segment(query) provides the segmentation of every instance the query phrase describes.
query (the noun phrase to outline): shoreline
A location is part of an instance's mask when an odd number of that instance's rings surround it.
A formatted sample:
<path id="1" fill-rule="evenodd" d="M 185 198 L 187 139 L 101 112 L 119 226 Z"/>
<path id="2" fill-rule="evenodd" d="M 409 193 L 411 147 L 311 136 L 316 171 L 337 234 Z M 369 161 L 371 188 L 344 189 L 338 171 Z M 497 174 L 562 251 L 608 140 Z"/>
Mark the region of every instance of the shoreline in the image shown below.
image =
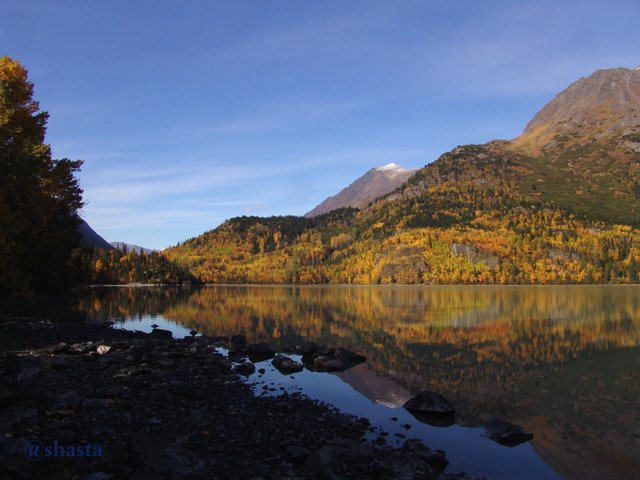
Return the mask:
<path id="1" fill-rule="evenodd" d="M 407 440 L 400 449 L 363 439 L 370 428 L 369 422 L 297 394 L 268 397 L 256 396 L 231 368 L 230 359 L 214 351 L 223 339 L 203 336 L 174 340 L 157 335 L 113 329 L 103 325 L 92 325 L 70 318 L 52 319 L 2 314 L 0 318 L 0 372 L 4 381 L 0 389 L 0 424 L 6 434 L 0 440 L 0 474 L 5 478 L 78 478 L 96 480 L 127 478 L 218 478 L 222 479 L 339 478 L 398 478 L 471 479 L 467 474 L 442 474 L 447 463 L 444 452 L 432 450 L 417 441 Z M 49 455 L 36 461 L 28 455 L 34 439 L 50 453 L 63 445 L 72 455 Z"/>

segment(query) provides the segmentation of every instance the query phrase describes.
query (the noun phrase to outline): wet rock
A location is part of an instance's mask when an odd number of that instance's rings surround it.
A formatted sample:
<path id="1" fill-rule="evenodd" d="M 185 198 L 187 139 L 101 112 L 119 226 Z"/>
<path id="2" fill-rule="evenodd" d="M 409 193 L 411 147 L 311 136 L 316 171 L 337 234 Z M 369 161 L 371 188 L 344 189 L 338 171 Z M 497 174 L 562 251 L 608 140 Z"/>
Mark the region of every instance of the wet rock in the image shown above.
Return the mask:
<path id="1" fill-rule="evenodd" d="M 156 338 L 169 339 L 171 339 L 173 334 L 170 330 L 167 330 L 159 328 L 154 328 L 151 333 L 152 336 Z"/>
<path id="2" fill-rule="evenodd" d="M 446 459 L 445 451 L 439 450 L 433 450 L 428 447 L 418 440 L 414 439 L 410 439 L 405 442 L 402 448 L 412 453 L 428 463 L 433 473 L 440 474 L 447 467 L 449 463 Z"/>
<path id="3" fill-rule="evenodd" d="M 275 349 L 270 345 L 263 342 L 260 343 L 252 344 L 248 346 L 249 357 L 251 361 L 256 362 L 269 359 L 275 357 Z"/>
<path id="4" fill-rule="evenodd" d="M 525 432 L 522 427 L 514 425 L 508 422 L 496 419 L 484 423 L 484 428 L 486 436 L 492 440 L 504 446 L 513 447 L 522 443 L 529 441 L 533 439 L 533 434 L 529 432 Z"/>
<path id="5" fill-rule="evenodd" d="M 284 374 L 288 374 L 297 372 L 302 371 L 304 367 L 301 363 L 297 362 L 286 356 L 282 355 L 276 355 L 272 362 L 273 366 L 279 371 Z"/>
<path id="6" fill-rule="evenodd" d="M 305 366 L 311 370 L 318 371 L 330 371 L 337 372 L 344 371 L 366 361 L 365 357 L 342 347 L 338 348 L 325 349 L 315 346 L 311 346 L 303 353 L 302 360 Z"/>
<path id="7" fill-rule="evenodd" d="M 247 362 L 236 365 L 233 369 L 236 373 L 244 375 L 250 375 L 254 373 L 256 369 L 254 364 L 250 362 Z"/>
<path id="8" fill-rule="evenodd" d="M 417 420 L 434 426 L 443 427 L 452 425 L 455 420 L 455 410 L 451 403 L 444 397 L 436 392 L 428 391 L 423 391 L 415 397 L 411 399 L 404 404 L 404 408 L 408 410 Z"/>

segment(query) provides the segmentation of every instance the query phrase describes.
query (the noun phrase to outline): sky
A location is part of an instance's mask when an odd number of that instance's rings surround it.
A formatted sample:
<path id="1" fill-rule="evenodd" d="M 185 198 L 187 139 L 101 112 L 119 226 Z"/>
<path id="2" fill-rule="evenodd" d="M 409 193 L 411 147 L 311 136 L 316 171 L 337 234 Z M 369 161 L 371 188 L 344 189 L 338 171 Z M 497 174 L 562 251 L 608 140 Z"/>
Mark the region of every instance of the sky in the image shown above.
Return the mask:
<path id="1" fill-rule="evenodd" d="M 640 66 L 640 1 L 634 0 L 493 1 L 464 0 L 384 1 L 275 1 L 49 0 L 0 0 L 0 55 L 8 55 L 26 66 L 41 108 L 50 114 L 46 141 L 51 145 L 54 157 L 85 160 L 79 177 L 86 203 L 80 214 L 107 241 L 122 241 L 160 250 L 210 230 L 232 216 L 303 214 L 372 168 L 394 162 L 406 168 L 421 168 L 457 145 L 517 137 L 534 114 L 570 83 L 600 68 Z"/>

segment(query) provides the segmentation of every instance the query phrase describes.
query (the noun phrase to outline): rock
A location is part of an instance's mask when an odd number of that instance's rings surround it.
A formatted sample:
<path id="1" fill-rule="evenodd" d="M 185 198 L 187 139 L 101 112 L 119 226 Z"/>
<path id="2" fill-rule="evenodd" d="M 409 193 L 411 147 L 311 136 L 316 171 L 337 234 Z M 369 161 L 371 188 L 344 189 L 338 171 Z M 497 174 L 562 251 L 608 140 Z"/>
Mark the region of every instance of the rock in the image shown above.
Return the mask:
<path id="1" fill-rule="evenodd" d="M 151 335 L 157 338 L 170 339 L 172 338 L 172 332 L 169 330 L 162 329 L 158 328 L 154 328 L 151 333 Z"/>
<path id="2" fill-rule="evenodd" d="M 254 364 L 250 362 L 246 362 L 237 365 L 232 369 L 237 373 L 244 375 L 250 375 L 254 373 L 256 369 Z"/>
<path id="3" fill-rule="evenodd" d="M 0 429 L 8 431 L 11 426 L 26 420 L 30 420 L 34 418 L 38 415 L 38 410 L 31 407 L 26 407 L 15 405 L 6 409 L 0 417 Z"/>
<path id="4" fill-rule="evenodd" d="M 418 395 L 405 403 L 404 408 L 408 410 L 417 420 L 434 426 L 443 427 L 452 425 L 455 420 L 455 412 L 454 408 L 448 400 L 438 393 L 429 391 L 423 391 Z"/>
<path id="5" fill-rule="evenodd" d="M 77 391 L 73 390 L 66 390 L 53 395 L 53 408 L 63 410 L 72 409 L 76 407 L 80 404 L 80 397 Z"/>
<path id="6" fill-rule="evenodd" d="M 286 356 L 282 355 L 276 355 L 272 362 L 273 366 L 279 371 L 283 374 L 288 374 L 297 372 L 302 371 L 304 367 L 301 363 L 297 362 Z"/>
<path id="7" fill-rule="evenodd" d="M 306 365 L 313 365 L 314 360 L 319 356 L 324 355 L 328 355 L 328 349 L 323 348 L 315 345 L 311 345 L 306 348 L 302 354 L 302 362 Z"/>
<path id="8" fill-rule="evenodd" d="M 101 386 L 96 388 L 93 394 L 97 397 L 104 398 L 109 398 L 120 397 L 125 393 L 126 389 L 122 386 L 118 384 L 109 384 L 111 385 Z"/>
<path id="9" fill-rule="evenodd" d="M 109 480 L 113 478 L 113 474 L 100 471 L 102 472 L 96 472 L 88 474 L 82 477 L 81 480 Z"/>
<path id="10" fill-rule="evenodd" d="M 253 344 L 249 345 L 248 349 L 249 353 L 249 357 L 252 362 L 256 362 L 275 357 L 275 351 L 273 347 L 268 344 L 261 342 L 262 343 Z"/>
<path id="11" fill-rule="evenodd" d="M 20 384 L 29 385 L 39 382 L 39 378 L 41 374 L 42 370 L 38 365 L 31 363 L 24 363 L 20 368 L 15 377 L 16 382 Z"/>
<path id="12" fill-rule="evenodd" d="M 365 357 L 344 348 L 325 349 L 313 346 L 307 349 L 303 354 L 302 358 L 303 362 L 310 370 L 321 371 L 330 371 L 337 372 L 344 371 L 365 361 Z"/>
<path id="13" fill-rule="evenodd" d="M 108 400 L 101 398 L 87 398 L 82 401 L 81 406 L 84 408 L 108 408 L 109 404 Z"/>
<path id="14" fill-rule="evenodd" d="M 505 446 L 512 447 L 531 440 L 533 439 L 533 434 L 529 432 L 525 432 L 520 426 L 517 426 L 505 421 L 494 419 L 484 424 L 485 436 L 498 443 Z"/>
<path id="15" fill-rule="evenodd" d="M 50 354 L 52 355 L 56 355 L 67 352 L 67 344 L 64 342 L 60 342 L 50 347 L 45 351 Z"/>
<path id="16" fill-rule="evenodd" d="M 103 355 L 110 351 L 111 347 L 106 345 L 99 345 L 96 349 L 96 353 L 99 355 Z"/>
<path id="17" fill-rule="evenodd" d="M 461 473 L 445 475 L 442 480 L 473 480 L 475 479 L 468 474 L 464 472 L 461 472 Z"/>
<path id="18" fill-rule="evenodd" d="M 303 462 L 308 458 L 311 453 L 310 450 L 304 447 L 292 445 L 292 446 L 287 447 L 286 451 L 288 459 L 295 464 L 299 464 Z"/>
<path id="19" fill-rule="evenodd" d="M 80 343 L 76 343 L 68 346 L 67 351 L 70 354 L 75 355 L 86 354 L 93 350 L 93 342 L 82 342 Z"/>
<path id="20" fill-rule="evenodd" d="M 424 460 L 429 464 L 434 473 L 439 474 L 447 467 L 449 463 L 446 459 L 445 452 L 441 450 L 433 450 L 428 447 L 418 440 L 414 439 L 410 439 L 405 442 L 402 448 L 408 450 Z"/>
<path id="21" fill-rule="evenodd" d="M 232 346 L 236 349 L 242 350 L 242 349 L 246 348 L 247 343 L 246 338 L 244 335 L 239 334 L 231 337 L 231 341 L 230 342 Z"/>

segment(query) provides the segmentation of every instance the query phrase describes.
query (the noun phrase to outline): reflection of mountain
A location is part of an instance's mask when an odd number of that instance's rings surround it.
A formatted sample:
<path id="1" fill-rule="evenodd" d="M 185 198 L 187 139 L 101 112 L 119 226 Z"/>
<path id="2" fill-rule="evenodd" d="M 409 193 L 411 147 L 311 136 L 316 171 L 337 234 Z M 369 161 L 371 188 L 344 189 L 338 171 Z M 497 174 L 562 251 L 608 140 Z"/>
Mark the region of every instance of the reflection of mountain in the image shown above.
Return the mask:
<path id="1" fill-rule="evenodd" d="M 305 339 L 332 346 L 347 346 L 365 355 L 374 370 L 346 372 L 344 379 L 369 398 L 391 404 L 397 400 L 384 396 L 383 378 L 375 378 L 375 371 L 385 372 L 412 391 L 429 388 L 445 395 L 456 405 L 459 421 L 476 426 L 484 413 L 517 422 L 535 434 L 534 445 L 541 455 L 568 478 L 586 478 L 577 474 L 584 470 L 615 478 L 622 469 L 640 469 L 640 370 L 631 367 L 640 363 L 640 288 L 634 287 L 278 287 L 221 287 L 182 289 L 134 289 L 92 290 L 80 303 L 83 310 L 100 319 L 156 313 L 210 335 L 231 335 L 241 331 L 253 341 L 260 336 L 281 347 L 296 345 Z"/>
<path id="2" fill-rule="evenodd" d="M 370 365 L 364 363 L 345 371 L 335 374 L 345 382 L 350 385 L 357 391 L 369 399 L 376 403 L 382 404 L 392 408 L 400 407 L 413 396 L 405 387 L 404 387 L 387 375 L 383 375 L 378 372 Z"/>

